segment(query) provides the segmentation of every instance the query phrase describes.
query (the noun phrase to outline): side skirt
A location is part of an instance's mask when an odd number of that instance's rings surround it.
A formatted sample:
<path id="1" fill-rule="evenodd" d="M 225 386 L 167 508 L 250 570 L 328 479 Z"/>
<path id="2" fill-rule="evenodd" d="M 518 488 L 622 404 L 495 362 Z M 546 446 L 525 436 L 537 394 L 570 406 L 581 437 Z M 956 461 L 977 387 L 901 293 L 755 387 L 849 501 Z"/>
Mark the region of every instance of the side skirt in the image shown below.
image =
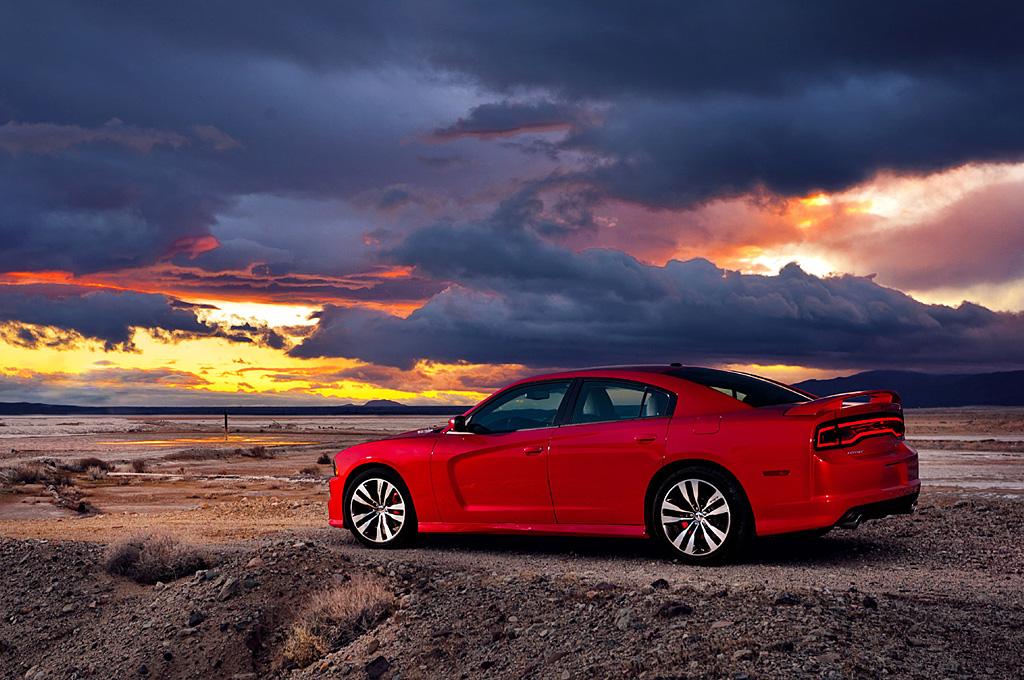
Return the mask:
<path id="1" fill-rule="evenodd" d="M 606 537 L 648 538 L 646 527 L 639 525 L 598 525 L 576 524 L 529 524 L 507 523 L 466 523 L 420 522 L 417 529 L 423 533 L 455 533 L 563 535 Z"/>

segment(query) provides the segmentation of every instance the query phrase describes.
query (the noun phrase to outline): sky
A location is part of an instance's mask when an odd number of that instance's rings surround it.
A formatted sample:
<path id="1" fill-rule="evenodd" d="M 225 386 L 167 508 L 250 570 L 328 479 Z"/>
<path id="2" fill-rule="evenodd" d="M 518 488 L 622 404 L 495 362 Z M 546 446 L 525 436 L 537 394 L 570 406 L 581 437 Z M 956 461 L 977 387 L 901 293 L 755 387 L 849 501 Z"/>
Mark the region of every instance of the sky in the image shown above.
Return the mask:
<path id="1" fill-rule="evenodd" d="M 6 2 L 0 9 L 0 401 L 111 405 L 322 405 L 392 399 L 411 404 L 469 404 L 516 378 L 550 370 L 607 364 L 669 362 L 735 368 L 790 382 L 877 369 L 973 372 L 1024 369 L 1024 6 L 1015 2 L 872 1 L 813 3 L 791 0 L 704 3 L 576 1 L 456 2 L 82 1 Z"/>

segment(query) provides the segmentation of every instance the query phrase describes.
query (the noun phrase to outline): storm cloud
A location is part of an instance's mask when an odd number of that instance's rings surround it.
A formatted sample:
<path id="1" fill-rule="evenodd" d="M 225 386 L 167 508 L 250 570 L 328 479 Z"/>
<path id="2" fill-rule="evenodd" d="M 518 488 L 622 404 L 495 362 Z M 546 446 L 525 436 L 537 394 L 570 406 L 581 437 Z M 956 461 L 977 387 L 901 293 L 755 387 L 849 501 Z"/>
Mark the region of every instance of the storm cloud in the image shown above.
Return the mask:
<path id="1" fill-rule="evenodd" d="M 815 366 L 940 366 L 1024 361 L 1024 347 L 1018 341 L 1024 331 L 1024 318 L 1015 314 L 998 314 L 968 302 L 957 308 L 924 304 L 864 277 L 846 276 L 818 278 L 790 264 L 776 276 L 747 275 L 724 270 L 705 260 L 671 261 L 663 267 L 645 265 L 619 251 L 593 249 L 578 254 L 546 243 L 529 231 L 495 233 L 493 224 L 459 228 L 444 225 L 421 231 L 392 253 L 395 259 L 452 282 L 450 287 L 405 319 L 370 310 L 325 306 L 316 330 L 290 353 L 298 357 L 345 356 L 385 365 L 408 367 L 422 359 L 444 362 L 513 363 L 541 367 L 641 361 L 701 363 L 770 361 Z"/>

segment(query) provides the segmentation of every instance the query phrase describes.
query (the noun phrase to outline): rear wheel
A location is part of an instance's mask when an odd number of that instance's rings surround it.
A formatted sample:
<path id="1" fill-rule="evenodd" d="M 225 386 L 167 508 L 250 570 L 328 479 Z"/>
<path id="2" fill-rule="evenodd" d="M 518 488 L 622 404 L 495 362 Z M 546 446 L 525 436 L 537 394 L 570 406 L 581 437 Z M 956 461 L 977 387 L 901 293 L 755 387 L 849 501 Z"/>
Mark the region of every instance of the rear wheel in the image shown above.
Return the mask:
<path id="1" fill-rule="evenodd" d="M 409 541 L 416 534 L 416 515 L 408 489 L 397 474 L 387 469 L 379 468 L 365 471 L 356 476 L 347 487 L 344 499 L 344 510 L 346 514 L 346 524 L 356 539 L 368 547 L 379 548 L 390 548 L 399 546 Z"/>
<path id="2" fill-rule="evenodd" d="M 649 515 L 654 536 L 665 546 L 672 555 L 686 562 L 696 564 L 711 564 L 720 562 L 735 554 L 746 542 L 751 532 L 751 521 L 748 503 L 738 484 L 730 476 L 711 468 L 695 466 L 677 470 L 663 482 L 654 496 Z"/>

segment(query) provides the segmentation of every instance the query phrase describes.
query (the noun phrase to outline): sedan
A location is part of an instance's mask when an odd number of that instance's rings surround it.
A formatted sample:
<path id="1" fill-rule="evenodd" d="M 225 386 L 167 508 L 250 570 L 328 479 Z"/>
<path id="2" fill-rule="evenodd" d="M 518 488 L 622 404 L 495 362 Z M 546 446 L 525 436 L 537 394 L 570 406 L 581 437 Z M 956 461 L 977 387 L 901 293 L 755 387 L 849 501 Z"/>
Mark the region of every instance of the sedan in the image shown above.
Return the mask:
<path id="1" fill-rule="evenodd" d="M 692 564 L 716 563 L 734 555 L 752 537 L 796 532 L 823 533 L 834 527 L 853 528 L 867 519 L 914 512 L 920 488 L 917 453 L 904 440 L 904 418 L 898 394 L 884 389 L 818 398 L 794 387 L 745 373 L 673 364 L 598 368 L 536 376 L 509 385 L 441 428 L 416 431 L 350 447 L 335 456 L 328 508 L 331 525 L 348 528 L 361 544 L 379 549 L 404 545 L 418 533 L 533 534 L 654 538 L 674 557 Z"/>

